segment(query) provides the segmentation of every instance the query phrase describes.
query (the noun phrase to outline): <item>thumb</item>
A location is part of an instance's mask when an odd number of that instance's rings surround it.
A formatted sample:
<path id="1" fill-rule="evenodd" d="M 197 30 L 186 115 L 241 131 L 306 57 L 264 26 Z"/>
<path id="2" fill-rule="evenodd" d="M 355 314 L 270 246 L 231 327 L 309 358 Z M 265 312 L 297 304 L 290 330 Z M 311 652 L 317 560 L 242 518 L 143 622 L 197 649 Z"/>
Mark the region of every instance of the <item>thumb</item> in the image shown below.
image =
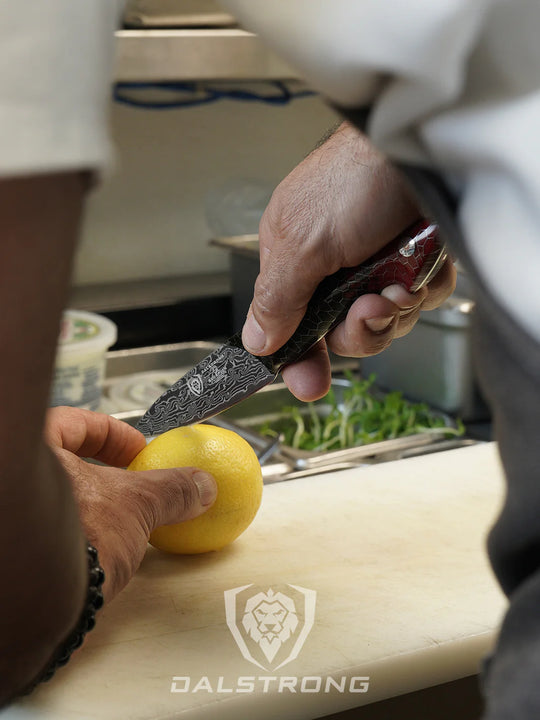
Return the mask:
<path id="1" fill-rule="evenodd" d="M 142 509 L 146 525 L 149 533 L 160 526 L 182 522 L 196 517 L 205 512 L 214 502 L 217 496 L 217 485 L 212 475 L 194 467 L 149 470 L 132 472 L 136 490 L 143 500 Z"/>
<path id="2" fill-rule="evenodd" d="M 266 355 L 276 351 L 291 337 L 302 319 L 315 288 L 328 273 L 335 269 L 322 266 L 320 255 L 299 245 L 284 243 L 280 244 L 274 243 L 273 252 L 261 260 L 261 269 L 254 286 L 254 294 L 242 332 L 242 341 L 246 349 L 253 354 Z M 264 222 L 259 235 L 263 238 Z"/>

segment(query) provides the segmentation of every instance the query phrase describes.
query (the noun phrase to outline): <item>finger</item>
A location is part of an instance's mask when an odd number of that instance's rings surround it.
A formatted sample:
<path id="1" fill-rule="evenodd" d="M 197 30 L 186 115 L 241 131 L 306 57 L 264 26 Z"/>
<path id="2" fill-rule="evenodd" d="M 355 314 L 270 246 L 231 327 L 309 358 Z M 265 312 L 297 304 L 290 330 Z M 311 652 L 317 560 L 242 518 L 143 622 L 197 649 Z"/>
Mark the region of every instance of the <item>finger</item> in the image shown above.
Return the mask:
<path id="1" fill-rule="evenodd" d="M 387 286 L 380 295 L 366 295 L 356 301 L 351 308 L 346 320 L 334 329 L 327 337 L 329 348 L 337 354 L 350 357 L 365 357 L 379 353 L 391 344 L 393 339 L 405 336 L 410 332 L 418 320 L 421 311 L 437 307 L 454 291 L 457 273 L 451 260 L 447 260 L 435 277 L 427 286 L 414 293 L 409 293 L 403 286 L 397 285 Z M 313 401 L 325 395 L 329 388 L 331 371 L 326 346 L 322 341 L 299 361 L 284 369 L 282 374 L 285 382 L 293 394 L 302 401 Z"/>
<path id="2" fill-rule="evenodd" d="M 379 353 L 390 344 L 394 336 L 399 317 L 400 309 L 397 305 L 387 298 L 381 295 L 370 294 L 361 297 L 353 303 L 344 321 L 337 326 L 326 338 L 328 347 L 336 354 L 351 357 L 364 357 Z"/>
<path id="3" fill-rule="evenodd" d="M 403 315 L 415 310 L 422 306 L 429 292 L 425 286 L 413 293 L 408 292 L 402 285 L 394 284 L 382 289 L 381 296 L 393 302 L 398 308 L 400 313 Z"/>
<path id="4" fill-rule="evenodd" d="M 46 422 L 45 436 L 48 443 L 73 453 L 81 457 L 92 458 L 116 467 L 124 467 L 145 447 L 146 441 L 143 434 L 130 425 L 108 415 L 78 408 L 68 407 L 57 407 L 49 409 Z"/>
<path id="5" fill-rule="evenodd" d="M 324 396 L 330 388 L 331 378 L 331 367 L 325 341 L 321 340 L 298 361 L 283 369 L 282 374 L 283 380 L 291 392 L 300 400 L 306 402 L 317 400 Z"/>
<path id="6" fill-rule="evenodd" d="M 142 512 L 148 534 L 159 526 L 182 522 L 200 515 L 212 505 L 217 496 L 217 486 L 214 478 L 208 473 L 193 467 L 138 471 L 132 471 L 127 473 L 130 491 L 135 493 L 140 500 Z"/>
<path id="7" fill-rule="evenodd" d="M 304 315 L 309 301 L 315 289 L 325 275 L 333 272 L 338 267 L 329 269 L 324 266 L 323 254 L 316 248 L 305 246 L 301 249 L 293 243 L 288 243 L 285 238 L 277 239 L 268 237 L 273 234 L 264 215 L 260 225 L 259 233 L 261 248 L 261 271 L 255 282 L 253 299 L 242 332 L 242 341 L 247 350 L 256 354 L 268 354 L 278 349 L 292 335 Z"/>
<path id="8" fill-rule="evenodd" d="M 431 310 L 440 306 L 455 290 L 457 278 L 457 272 L 454 263 L 449 257 L 444 264 L 427 286 L 428 292 L 427 296 L 422 305 L 422 309 L 427 310 Z"/>
<path id="9" fill-rule="evenodd" d="M 410 293 L 401 286 L 397 285 L 393 285 L 384 289 L 382 292 L 383 297 L 392 300 L 399 310 L 398 319 L 394 329 L 393 338 L 403 337 L 411 331 L 419 318 L 421 310 L 424 310 L 429 291 L 427 286 L 423 287 L 414 293 Z"/>
<path id="10" fill-rule="evenodd" d="M 419 306 L 408 311 L 400 313 L 394 332 L 394 339 L 400 338 L 408 334 L 415 326 L 423 310 L 423 306 Z"/>

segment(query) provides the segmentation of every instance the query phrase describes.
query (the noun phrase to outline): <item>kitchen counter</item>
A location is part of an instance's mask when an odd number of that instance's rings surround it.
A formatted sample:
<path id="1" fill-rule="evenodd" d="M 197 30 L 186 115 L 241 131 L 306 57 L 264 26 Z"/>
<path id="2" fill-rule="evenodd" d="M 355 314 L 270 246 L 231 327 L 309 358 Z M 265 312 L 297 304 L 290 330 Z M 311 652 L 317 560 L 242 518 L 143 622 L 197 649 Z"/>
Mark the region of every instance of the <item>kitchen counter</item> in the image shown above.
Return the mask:
<path id="1" fill-rule="evenodd" d="M 486 533 L 498 511 L 503 493 L 502 475 L 495 444 L 488 443 L 437 454 L 267 485 L 259 515 L 245 534 L 227 550 L 202 556 L 174 557 L 150 549 L 137 575 L 123 593 L 99 614 L 98 624 L 83 647 L 51 683 L 0 716 L 15 720 L 160 720 L 315 718 L 475 674 L 481 659 L 492 646 L 505 603 L 487 563 L 484 548 Z M 264 618 L 268 627 L 278 619 L 291 630 L 272 661 L 246 633 L 242 621 L 246 600 L 260 592 L 265 595 Z M 279 606 L 291 615 L 291 600 L 295 602 L 297 627 L 277 615 Z M 227 625 L 223 592 L 227 591 L 229 620 L 239 644 Z"/>

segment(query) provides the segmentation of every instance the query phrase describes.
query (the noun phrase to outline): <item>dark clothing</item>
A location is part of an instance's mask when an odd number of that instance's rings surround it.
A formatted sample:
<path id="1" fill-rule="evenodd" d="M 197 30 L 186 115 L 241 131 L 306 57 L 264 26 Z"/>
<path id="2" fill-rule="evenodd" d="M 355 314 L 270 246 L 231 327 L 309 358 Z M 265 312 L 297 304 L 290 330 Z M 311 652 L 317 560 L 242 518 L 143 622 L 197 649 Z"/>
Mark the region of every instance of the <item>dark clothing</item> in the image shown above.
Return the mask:
<path id="1" fill-rule="evenodd" d="M 506 475 L 507 493 L 503 509 L 488 537 L 488 555 L 495 573 L 510 602 L 494 654 L 486 661 L 483 673 L 483 683 L 486 700 L 486 720 L 539 720 L 540 713 L 540 345 L 513 321 L 485 287 L 467 253 L 454 220 L 452 201 L 434 176 L 408 169 L 407 174 L 432 215 L 438 222 L 453 251 L 467 270 L 475 289 L 475 308 L 472 331 L 473 352 L 477 375 L 484 395 L 491 407 L 495 435 Z"/>
<path id="2" fill-rule="evenodd" d="M 475 311 L 473 316 L 472 339 L 475 370 L 484 395 L 491 408 L 495 434 L 506 477 L 507 491 L 504 506 L 488 536 L 488 554 L 495 574 L 510 602 L 493 655 L 486 659 L 482 674 L 486 706 L 485 720 L 540 720 L 540 345 L 518 326 L 486 288 L 468 254 L 456 219 L 459 203 L 435 172 L 415 167 L 402 167 L 403 171 L 416 193 L 425 214 L 436 220 L 451 250 L 464 266 L 474 286 Z M 343 113 L 363 131 L 369 114 L 366 110 Z M 509 240 L 508 252 L 513 253 L 519 240 L 518 236 Z"/>
<path id="3" fill-rule="evenodd" d="M 510 608 L 504 620 L 496 650 L 486 665 L 484 679 L 487 707 L 486 720 L 524 720 L 540 718 L 540 404 L 540 346 L 514 323 L 478 281 L 473 338 L 474 355 L 483 391 L 492 409 L 495 432 L 507 480 L 507 495 L 503 509 L 488 538 L 489 557 L 499 582 L 510 600 Z"/>

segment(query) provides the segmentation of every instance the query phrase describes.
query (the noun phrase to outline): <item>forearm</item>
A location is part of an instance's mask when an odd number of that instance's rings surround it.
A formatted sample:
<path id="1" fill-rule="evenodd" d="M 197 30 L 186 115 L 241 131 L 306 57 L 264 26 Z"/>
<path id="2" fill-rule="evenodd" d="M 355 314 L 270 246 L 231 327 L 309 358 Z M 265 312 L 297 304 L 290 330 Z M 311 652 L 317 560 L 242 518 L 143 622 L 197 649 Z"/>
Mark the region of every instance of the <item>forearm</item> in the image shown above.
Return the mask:
<path id="1" fill-rule="evenodd" d="M 30 476 L 18 477 L 18 467 L 8 468 L 7 473 L 19 485 L 2 509 L 2 529 L 0 539 L 4 550 L 0 550 L 3 578 L 1 595 L 0 646 L 0 707 L 29 684 L 48 663 L 57 647 L 76 624 L 84 603 L 87 579 L 85 546 L 76 509 L 68 479 L 47 446 L 43 445 L 36 452 L 37 460 L 35 470 Z"/>
<path id="2" fill-rule="evenodd" d="M 85 187 L 82 177 L 75 173 L 0 181 L 0 306 L 5 309 L 0 318 L 2 353 L 0 365 L 0 564 L 4 575 L 0 591 L 0 706 L 37 676 L 61 641 L 75 624 L 82 607 L 87 580 L 82 533 L 69 481 L 55 458 L 42 439 L 44 417 L 48 402 L 61 313 L 65 303 Z"/>

